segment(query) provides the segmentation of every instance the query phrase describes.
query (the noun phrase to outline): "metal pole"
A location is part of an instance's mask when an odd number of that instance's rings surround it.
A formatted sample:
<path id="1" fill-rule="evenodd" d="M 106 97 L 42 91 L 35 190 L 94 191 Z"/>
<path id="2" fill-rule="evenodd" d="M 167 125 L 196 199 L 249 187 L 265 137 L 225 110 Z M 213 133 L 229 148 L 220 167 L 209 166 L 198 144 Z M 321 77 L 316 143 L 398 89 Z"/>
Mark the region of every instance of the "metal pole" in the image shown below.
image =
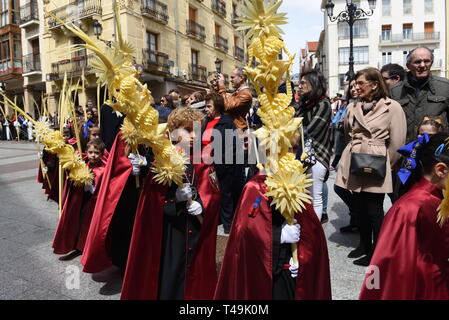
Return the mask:
<path id="1" fill-rule="evenodd" d="M 353 27 L 355 19 L 354 18 L 356 4 L 352 4 L 348 6 L 349 19 L 348 23 L 350 28 L 350 47 L 349 66 L 349 70 L 348 74 L 347 81 L 350 82 L 354 79 L 355 74 L 354 69 L 354 65 L 353 44 Z"/>

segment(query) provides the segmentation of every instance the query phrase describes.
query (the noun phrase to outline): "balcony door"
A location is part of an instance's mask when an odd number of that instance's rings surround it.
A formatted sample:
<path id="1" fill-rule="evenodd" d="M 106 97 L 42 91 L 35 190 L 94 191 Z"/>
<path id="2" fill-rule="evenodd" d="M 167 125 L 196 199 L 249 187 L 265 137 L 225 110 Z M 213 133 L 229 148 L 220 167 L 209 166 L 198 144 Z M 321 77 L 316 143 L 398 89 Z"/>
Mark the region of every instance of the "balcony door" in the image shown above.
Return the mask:
<path id="1" fill-rule="evenodd" d="M 191 65 L 192 63 L 191 71 L 194 76 L 197 76 L 198 74 L 198 68 L 199 56 L 199 52 L 195 50 L 191 50 Z"/>
<path id="2" fill-rule="evenodd" d="M 147 47 L 149 51 L 148 54 L 149 54 L 148 57 L 150 61 L 150 62 L 155 63 L 157 62 L 156 56 L 157 46 L 157 34 L 151 33 L 152 32 L 147 32 Z"/>
<path id="3" fill-rule="evenodd" d="M 147 8 L 151 10 L 156 11 L 156 1 L 154 0 L 144 0 L 145 6 Z"/>
<path id="4" fill-rule="evenodd" d="M 196 20 L 197 10 L 195 8 L 189 7 L 189 20 L 196 22 Z"/>
<path id="5" fill-rule="evenodd" d="M 383 41 L 387 41 L 391 40 L 391 32 L 392 26 L 390 25 L 382 25 L 382 39 Z"/>
<path id="6" fill-rule="evenodd" d="M 80 49 L 73 53 L 73 57 L 82 57 L 86 56 L 86 49 Z M 85 43 L 82 39 L 78 37 L 74 37 L 73 39 L 73 43 L 74 45 L 78 45 L 85 44 Z"/>
<path id="7" fill-rule="evenodd" d="M 427 40 L 433 40 L 434 38 L 434 22 L 425 22 L 424 26 L 425 38 Z"/>
<path id="8" fill-rule="evenodd" d="M 32 54 L 35 55 L 40 53 L 39 40 L 38 38 L 31 40 L 30 42 Z"/>
<path id="9" fill-rule="evenodd" d="M 403 24 L 403 39 L 406 40 L 410 40 L 412 39 L 413 29 L 413 24 Z"/>
<path id="10" fill-rule="evenodd" d="M 32 58 L 32 64 L 31 68 L 34 70 L 39 70 L 41 69 L 40 62 L 40 53 L 39 38 L 37 38 L 30 41 Z M 31 66 L 27 66 L 25 67 L 29 67 Z M 26 62 L 29 63 L 29 61 Z"/>

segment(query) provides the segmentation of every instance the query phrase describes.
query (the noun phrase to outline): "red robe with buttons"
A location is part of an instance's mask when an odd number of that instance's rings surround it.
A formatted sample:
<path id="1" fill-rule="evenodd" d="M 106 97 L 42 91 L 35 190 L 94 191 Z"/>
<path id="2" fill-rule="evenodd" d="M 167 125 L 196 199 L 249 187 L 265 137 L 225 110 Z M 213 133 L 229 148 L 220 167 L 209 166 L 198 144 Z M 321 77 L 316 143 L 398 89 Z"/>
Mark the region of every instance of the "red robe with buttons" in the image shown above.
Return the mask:
<path id="1" fill-rule="evenodd" d="M 437 209 L 443 197 L 442 192 L 427 180 L 423 178 L 398 200 L 385 216 L 373 256 L 359 298 L 365 300 L 449 300 L 449 222 L 440 227 L 437 223 Z"/>
<path id="2" fill-rule="evenodd" d="M 95 192 L 90 197 L 82 208 L 83 203 L 85 202 L 84 197 L 87 196 L 83 186 L 78 187 L 74 186 L 72 181 L 66 180 L 64 188 L 63 205 L 62 212 L 55 235 L 53 242 L 54 254 L 66 254 L 75 249 L 83 252 L 93 213 L 101 184 L 106 163 L 109 155 L 107 150 L 105 149 L 100 165 L 91 168 L 94 175 L 94 180 Z"/>
<path id="3" fill-rule="evenodd" d="M 121 299 L 149 299 L 153 300 L 158 299 L 161 260 L 163 255 L 162 248 L 164 216 L 164 205 L 170 205 L 170 200 L 166 200 L 167 187 L 155 183 L 152 177 L 148 176 L 144 184 L 136 216 L 126 271 L 123 283 Z M 220 195 L 216 185 L 209 175 L 211 167 L 204 164 L 194 165 L 198 190 L 204 210 L 202 223 L 195 248 L 190 248 L 193 250 L 190 265 L 186 265 L 186 272 L 184 284 L 184 299 L 212 299 L 217 279 L 215 261 L 216 239 L 220 202 Z"/>
<path id="4" fill-rule="evenodd" d="M 271 300 L 273 296 L 273 277 L 272 262 L 273 258 L 272 219 L 273 214 L 266 193 L 265 176 L 258 174 L 246 184 L 236 211 L 225 253 L 214 298 L 220 300 Z M 294 216 L 301 227 L 301 237 L 298 243 L 298 252 L 299 271 L 296 279 L 295 300 L 331 300 L 330 272 L 327 245 L 323 229 L 311 205 L 305 204 L 306 210 Z M 253 211 L 254 205 L 261 198 L 258 212 Z"/>

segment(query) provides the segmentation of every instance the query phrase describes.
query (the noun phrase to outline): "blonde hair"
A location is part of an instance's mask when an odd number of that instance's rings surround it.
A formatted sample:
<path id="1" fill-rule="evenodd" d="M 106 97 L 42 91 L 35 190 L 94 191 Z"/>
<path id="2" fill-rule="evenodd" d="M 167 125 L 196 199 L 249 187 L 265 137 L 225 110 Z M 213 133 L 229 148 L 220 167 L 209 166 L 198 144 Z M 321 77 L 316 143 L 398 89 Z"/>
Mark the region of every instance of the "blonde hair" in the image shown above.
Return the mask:
<path id="1" fill-rule="evenodd" d="M 193 122 L 198 121 L 202 122 L 204 120 L 204 116 L 201 111 L 194 109 L 185 107 L 183 108 L 177 108 L 171 112 L 168 118 L 168 128 L 170 132 L 176 129 L 183 128 L 189 131 L 193 131 Z"/>

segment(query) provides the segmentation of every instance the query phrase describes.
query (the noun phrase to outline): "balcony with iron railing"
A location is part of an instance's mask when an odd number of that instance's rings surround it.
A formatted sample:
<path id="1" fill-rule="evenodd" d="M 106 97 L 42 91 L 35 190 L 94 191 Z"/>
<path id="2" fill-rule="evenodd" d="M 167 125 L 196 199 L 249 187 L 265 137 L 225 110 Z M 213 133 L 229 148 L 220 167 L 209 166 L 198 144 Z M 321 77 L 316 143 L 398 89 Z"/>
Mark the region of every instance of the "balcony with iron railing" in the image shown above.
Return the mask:
<path id="1" fill-rule="evenodd" d="M 245 57 L 244 51 L 245 50 L 237 46 L 234 46 L 234 58 L 239 60 L 243 62 Z"/>
<path id="2" fill-rule="evenodd" d="M 226 7 L 226 3 L 222 0 L 212 0 L 212 6 L 211 4 L 212 9 L 215 13 L 225 18 L 227 14 Z"/>
<path id="3" fill-rule="evenodd" d="M 23 75 L 26 76 L 29 74 L 37 72 L 41 72 L 41 61 L 40 54 L 38 53 L 36 54 L 32 54 L 24 55 L 22 59 L 23 63 Z"/>
<path id="4" fill-rule="evenodd" d="M 223 51 L 226 52 L 228 51 L 228 41 L 227 39 L 222 37 L 219 35 L 214 35 L 214 44 L 215 48 Z"/>
<path id="5" fill-rule="evenodd" d="M 62 60 L 52 64 L 52 73 L 49 74 L 49 80 L 54 81 L 61 80 L 64 78 L 64 74 L 67 73 L 67 78 L 81 77 L 84 68 L 84 75 L 88 75 L 93 73 L 92 68 L 90 65 L 90 61 L 92 60 L 93 56 L 91 53 L 91 55 L 75 56 L 69 59 Z"/>
<path id="6" fill-rule="evenodd" d="M 152 73 L 161 74 L 169 74 L 170 70 L 169 69 L 169 56 L 165 53 L 148 49 L 143 49 L 143 60 L 142 64 L 145 71 Z"/>
<path id="7" fill-rule="evenodd" d="M 61 20 L 65 22 L 71 22 L 83 19 L 90 17 L 94 15 L 102 15 L 102 9 L 101 0 L 73 0 L 70 4 L 66 5 L 55 10 L 51 11 L 51 13 Z M 62 25 L 54 18 L 50 16 L 48 18 L 48 25 L 49 29 L 57 28 Z"/>
<path id="8" fill-rule="evenodd" d="M 207 68 L 203 66 L 191 64 L 189 64 L 189 75 L 190 79 L 197 81 L 203 82 L 207 82 Z"/>
<path id="9" fill-rule="evenodd" d="M 143 0 L 142 3 L 141 11 L 143 15 L 148 17 L 156 21 L 166 24 L 168 23 L 169 16 L 168 15 L 167 5 L 159 1 L 155 0 Z"/>
<path id="10" fill-rule="evenodd" d="M 31 0 L 30 2 L 20 7 L 20 27 L 25 27 L 32 24 L 39 24 L 39 22 L 38 5 L 37 0 Z"/>
<path id="11" fill-rule="evenodd" d="M 396 45 L 400 43 L 410 44 L 417 43 L 425 43 L 440 42 L 440 32 L 435 32 L 415 33 L 411 32 L 411 33 L 396 34 L 390 35 L 392 34 L 385 34 L 380 36 L 380 45 L 389 45 L 394 44 Z"/>
<path id="12" fill-rule="evenodd" d="M 187 20 L 187 35 L 192 37 L 196 39 L 204 42 L 206 39 L 205 27 L 204 26 L 199 24 L 195 21 L 191 20 Z"/>

